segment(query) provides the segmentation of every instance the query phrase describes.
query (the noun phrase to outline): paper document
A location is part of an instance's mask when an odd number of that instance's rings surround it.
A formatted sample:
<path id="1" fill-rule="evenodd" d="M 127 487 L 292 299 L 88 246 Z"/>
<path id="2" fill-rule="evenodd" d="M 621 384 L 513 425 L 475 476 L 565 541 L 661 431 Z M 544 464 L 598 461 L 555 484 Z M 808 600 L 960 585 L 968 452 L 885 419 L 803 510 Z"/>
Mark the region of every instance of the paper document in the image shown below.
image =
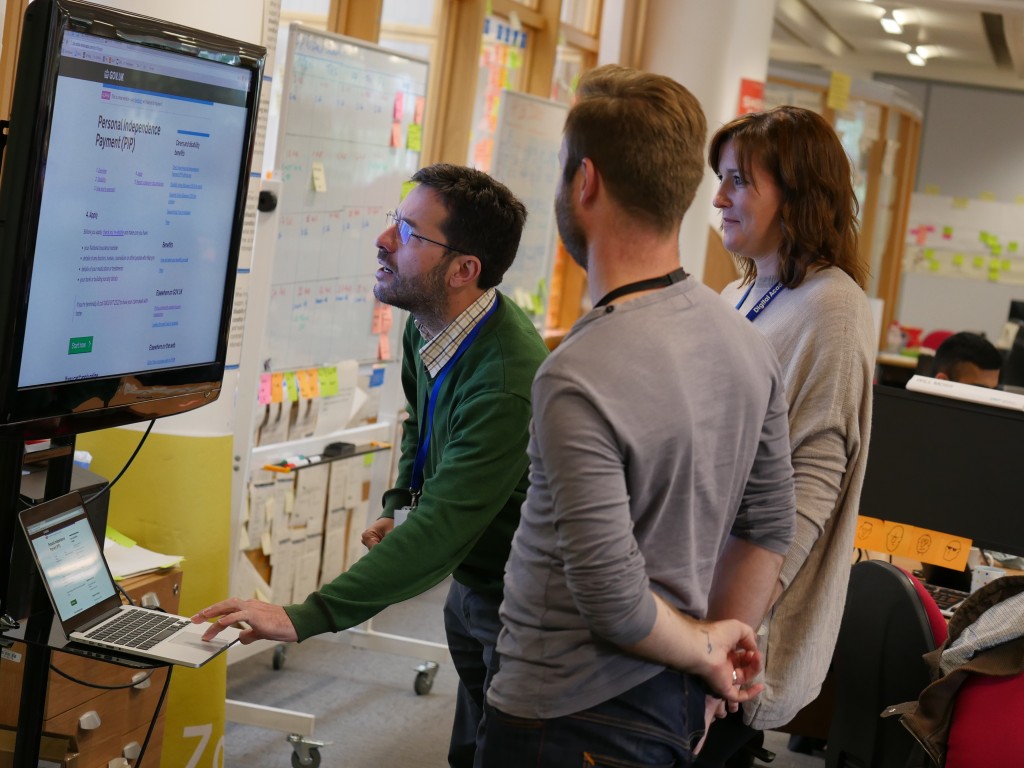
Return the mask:
<path id="1" fill-rule="evenodd" d="M 104 544 L 104 555 L 113 577 L 117 580 L 165 568 L 177 566 L 183 560 L 183 556 L 157 553 L 140 546 L 132 540 L 108 526 Z"/>

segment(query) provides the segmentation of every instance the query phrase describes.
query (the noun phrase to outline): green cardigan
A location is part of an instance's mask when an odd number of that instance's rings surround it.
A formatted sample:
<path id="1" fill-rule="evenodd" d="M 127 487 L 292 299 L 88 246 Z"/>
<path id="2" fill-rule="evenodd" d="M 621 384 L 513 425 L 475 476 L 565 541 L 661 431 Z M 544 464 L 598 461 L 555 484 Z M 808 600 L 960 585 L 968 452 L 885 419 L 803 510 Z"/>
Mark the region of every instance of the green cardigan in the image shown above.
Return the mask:
<path id="1" fill-rule="evenodd" d="M 548 351 L 529 319 L 515 304 L 499 293 L 499 304 L 476 338 L 448 374 L 438 396 L 420 500 L 414 512 L 347 571 L 299 604 L 284 607 L 301 640 L 320 633 L 343 630 L 361 623 L 390 605 L 421 594 L 451 574 L 462 584 L 488 594 L 501 595 L 504 569 L 528 484 L 528 461 L 526 450 L 531 415 L 530 392 L 534 374 Z M 404 425 L 396 486 L 383 495 L 383 517 L 393 517 L 394 510 L 410 502 L 409 484 L 418 441 L 419 419 L 426 394 L 433 383 L 420 360 L 421 337 L 410 317 L 404 332 L 402 380 L 409 416 Z"/>

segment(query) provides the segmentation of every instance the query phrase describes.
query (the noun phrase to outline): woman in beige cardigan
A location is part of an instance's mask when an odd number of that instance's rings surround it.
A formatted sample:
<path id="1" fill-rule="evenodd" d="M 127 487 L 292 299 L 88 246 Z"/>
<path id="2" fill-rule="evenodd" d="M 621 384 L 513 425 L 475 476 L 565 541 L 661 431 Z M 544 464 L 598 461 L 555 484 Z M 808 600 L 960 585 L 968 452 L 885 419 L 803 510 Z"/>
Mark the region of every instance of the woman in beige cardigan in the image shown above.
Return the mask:
<path id="1" fill-rule="evenodd" d="M 759 642 L 765 660 L 764 691 L 738 714 L 712 726 L 698 766 L 743 764 L 725 761 L 763 730 L 782 726 L 817 696 L 831 660 L 844 605 L 869 436 L 876 335 L 863 287 L 868 273 L 858 257 L 858 209 L 848 157 L 833 129 L 821 116 L 807 110 L 788 106 L 740 117 L 722 127 L 712 139 L 708 160 L 721 181 L 713 204 L 721 210 L 723 243 L 738 259 L 742 276 L 721 294 L 767 336 L 781 362 L 788 399 L 797 508 L 796 534 L 776 586 L 777 599 L 767 617 L 744 617 L 755 627 L 760 621 Z"/>

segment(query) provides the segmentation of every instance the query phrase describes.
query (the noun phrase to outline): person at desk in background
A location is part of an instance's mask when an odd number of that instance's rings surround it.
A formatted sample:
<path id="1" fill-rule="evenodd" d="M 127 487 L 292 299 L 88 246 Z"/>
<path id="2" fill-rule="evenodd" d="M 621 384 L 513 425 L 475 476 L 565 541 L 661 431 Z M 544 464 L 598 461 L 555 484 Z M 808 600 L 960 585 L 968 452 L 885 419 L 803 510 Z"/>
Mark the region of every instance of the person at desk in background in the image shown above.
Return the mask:
<path id="1" fill-rule="evenodd" d="M 672 79 L 612 65 L 583 74 L 564 129 L 555 219 L 568 253 L 586 270 L 595 309 L 580 319 L 540 369 L 533 387 L 534 416 L 529 446 L 531 483 L 507 567 L 498 650 L 502 661 L 487 696 L 481 766 L 688 765 L 704 726 L 706 685 L 735 704 L 760 689 L 746 686 L 761 667 L 751 628 L 739 621 L 703 622 L 716 561 L 728 562 L 734 590 L 722 589 L 719 596 L 751 604 L 750 615 L 762 615 L 792 534 L 794 503 L 785 402 L 777 361 L 766 341 L 701 283 L 681 270 L 678 240 L 681 220 L 701 180 L 706 122 L 696 98 Z"/>
<path id="2" fill-rule="evenodd" d="M 742 277 L 724 288 L 722 296 L 768 338 L 780 359 L 787 398 L 797 505 L 796 534 L 775 588 L 776 600 L 759 633 L 759 645 L 766 659 L 763 694 L 743 706 L 742 719 L 734 716 L 713 724 L 698 766 L 749 765 L 749 758 L 737 750 L 759 747 L 760 731 L 784 725 L 817 696 L 831 661 L 843 612 L 871 425 L 872 383 L 877 337 L 863 286 L 868 274 L 858 255 L 858 211 L 849 159 L 833 128 L 817 113 L 786 105 L 766 112 L 741 116 L 720 128 L 711 141 L 708 161 L 721 182 L 713 204 L 721 211 L 723 245 L 738 257 Z"/>
<path id="3" fill-rule="evenodd" d="M 999 351 L 992 343 L 982 336 L 971 332 L 959 332 L 945 339 L 936 350 L 933 364 L 934 378 L 989 388 L 997 388 L 1003 360 Z"/>
<path id="4" fill-rule="evenodd" d="M 495 644 L 500 625 L 498 614 L 504 569 L 528 483 L 526 447 L 531 410 L 530 389 L 534 374 L 548 351 L 527 315 L 495 288 L 515 258 L 527 210 L 506 187 L 480 171 L 441 163 L 417 171 L 411 179 L 419 184 L 408 193 L 377 240 L 379 266 L 374 293 L 378 300 L 411 312 L 404 332 L 402 379 L 409 417 L 404 423 L 397 486 L 384 494 L 382 516 L 363 533 L 362 542 L 371 550 L 344 573 L 299 604 L 282 607 L 253 600 L 229 599 L 197 613 L 193 622 L 218 617 L 205 636 L 212 637 L 224 626 L 241 621 L 252 627 L 240 636 L 244 644 L 260 638 L 292 642 L 358 625 L 390 605 L 421 594 L 455 572 L 444 610 L 447 641 L 460 681 L 449 758 L 451 766 L 471 766 L 485 690 L 496 667 Z"/>

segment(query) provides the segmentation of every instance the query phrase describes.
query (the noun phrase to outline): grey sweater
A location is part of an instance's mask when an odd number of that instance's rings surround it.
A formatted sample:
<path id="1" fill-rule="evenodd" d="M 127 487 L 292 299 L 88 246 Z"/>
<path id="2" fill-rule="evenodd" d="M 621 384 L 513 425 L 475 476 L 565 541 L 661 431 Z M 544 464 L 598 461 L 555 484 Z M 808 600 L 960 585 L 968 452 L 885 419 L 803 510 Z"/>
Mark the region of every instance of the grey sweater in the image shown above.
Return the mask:
<path id="1" fill-rule="evenodd" d="M 612 307 L 595 309 L 581 319 L 539 370 L 532 392 L 534 412 L 529 445 L 531 483 L 506 570 L 503 629 L 498 642 L 501 664 L 487 698 L 500 711 L 521 717 L 552 718 L 583 710 L 621 694 L 659 673 L 664 667 L 623 653 L 620 646 L 644 639 L 655 625 L 653 590 L 682 612 L 703 618 L 716 561 L 730 533 L 782 555 L 792 538 L 794 500 L 786 407 L 777 360 L 762 336 L 706 287 L 692 279 Z"/>
<path id="2" fill-rule="evenodd" d="M 780 361 L 789 405 L 789 419 L 797 504 L 796 534 L 779 577 L 784 591 L 760 631 L 759 643 L 765 658 L 764 693 L 744 708 L 745 722 L 759 729 L 771 729 L 787 723 L 803 706 L 817 696 L 832 657 L 844 605 L 870 431 L 872 383 L 877 337 L 865 293 L 841 269 L 829 268 L 810 273 L 800 287 L 781 291 L 752 324 L 769 339 Z M 759 277 L 736 316 L 743 317 L 774 282 L 775 277 Z M 733 282 L 721 294 L 734 308 L 746 289 Z"/>

